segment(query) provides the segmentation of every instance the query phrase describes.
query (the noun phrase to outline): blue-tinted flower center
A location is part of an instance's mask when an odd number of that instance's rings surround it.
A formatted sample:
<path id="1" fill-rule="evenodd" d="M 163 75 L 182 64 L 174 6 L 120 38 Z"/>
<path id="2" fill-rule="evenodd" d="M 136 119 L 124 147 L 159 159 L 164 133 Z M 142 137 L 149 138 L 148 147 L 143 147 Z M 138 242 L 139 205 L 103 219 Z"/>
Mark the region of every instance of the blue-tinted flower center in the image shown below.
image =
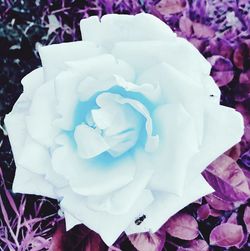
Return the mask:
<path id="1" fill-rule="evenodd" d="M 104 92 L 95 96 L 95 101 L 89 107 L 88 111 L 86 111 L 80 115 L 81 123 L 77 123 L 74 132 L 74 138 L 79 156 L 85 159 L 91 159 L 103 153 L 107 152 L 113 157 L 118 157 L 135 147 L 139 145 L 144 146 L 146 150 L 152 150 L 158 143 L 158 136 L 152 136 L 152 122 L 149 111 L 147 109 L 140 101 L 134 99 L 121 96 L 121 95 L 108 92 Z"/>

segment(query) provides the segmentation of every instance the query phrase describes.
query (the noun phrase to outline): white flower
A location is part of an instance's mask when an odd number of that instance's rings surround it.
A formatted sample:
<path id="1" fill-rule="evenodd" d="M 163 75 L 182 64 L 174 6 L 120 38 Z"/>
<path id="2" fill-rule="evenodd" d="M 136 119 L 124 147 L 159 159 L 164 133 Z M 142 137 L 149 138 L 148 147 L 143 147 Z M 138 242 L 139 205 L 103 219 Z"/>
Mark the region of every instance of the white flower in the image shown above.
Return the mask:
<path id="1" fill-rule="evenodd" d="M 68 229 L 81 222 L 98 233 L 109 246 L 125 231 L 129 234 L 147 231 L 157 231 L 166 220 L 189 203 L 204 195 L 213 191 L 200 174 L 209 163 L 240 140 L 243 130 L 242 116 L 232 109 L 219 105 L 220 91 L 210 76 L 210 65 L 194 47 L 184 39 L 176 37 L 169 27 L 150 14 L 139 14 L 135 16 L 121 15 L 106 15 L 99 21 L 97 17 L 91 17 L 80 22 L 84 41 L 41 47 L 40 52 L 43 67 L 33 71 L 22 80 L 24 91 L 15 105 L 11 113 L 6 116 L 5 122 L 9 135 L 17 168 L 13 186 L 14 192 L 42 195 L 58 199 L 65 216 Z M 141 215 L 144 220 L 139 224 L 138 219 Z"/>

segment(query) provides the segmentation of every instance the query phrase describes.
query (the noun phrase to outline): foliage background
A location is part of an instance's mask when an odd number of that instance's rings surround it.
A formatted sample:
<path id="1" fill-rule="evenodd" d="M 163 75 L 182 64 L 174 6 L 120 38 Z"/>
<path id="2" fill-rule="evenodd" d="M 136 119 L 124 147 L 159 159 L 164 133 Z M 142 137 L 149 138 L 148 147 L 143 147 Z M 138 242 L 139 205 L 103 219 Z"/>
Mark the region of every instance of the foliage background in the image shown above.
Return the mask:
<path id="1" fill-rule="evenodd" d="M 21 78 L 41 64 L 37 51 L 37 46 L 70 41 L 80 40 L 79 22 L 83 18 L 93 15 L 101 16 L 110 13 L 119 13 L 134 14 L 144 11 L 159 17 L 181 36 L 186 38 L 197 47 L 213 66 L 211 74 L 222 91 L 221 103 L 227 106 L 234 107 L 244 115 L 245 129 L 245 134 L 241 142 L 208 167 L 204 175 L 217 192 L 205 197 L 189 205 L 171 219 L 155 234 L 144 234 L 128 237 L 123 234 L 111 250 L 137 250 L 141 251 L 168 250 L 249 250 L 250 214 L 249 200 L 250 196 L 249 188 L 250 180 L 250 4 L 249 0 L 90 0 L 0 0 L 0 119 L 1 123 L 0 134 L 0 250 L 21 251 L 31 250 L 36 251 L 42 250 L 59 251 L 87 250 L 95 251 L 108 249 L 97 234 L 83 226 L 78 226 L 66 233 L 63 219 L 58 212 L 58 203 L 50 199 L 37 196 L 13 194 L 11 188 L 15 170 L 15 166 L 8 138 L 3 122 L 4 116 L 9 112 L 22 91 Z M 219 172 L 217 166 L 223 171 Z"/>

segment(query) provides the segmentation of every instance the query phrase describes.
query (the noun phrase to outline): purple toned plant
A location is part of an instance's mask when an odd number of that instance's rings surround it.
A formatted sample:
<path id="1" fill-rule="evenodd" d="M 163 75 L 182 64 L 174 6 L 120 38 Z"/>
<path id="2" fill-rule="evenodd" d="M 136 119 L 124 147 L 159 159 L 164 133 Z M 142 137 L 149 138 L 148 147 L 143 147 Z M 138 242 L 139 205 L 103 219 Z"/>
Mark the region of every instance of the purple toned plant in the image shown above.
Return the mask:
<path id="1" fill-rule="evenodd" d="M 213 65 L 212 74 L 222 91 L 222 105 L 234 107 L 243 114 L 245 125 L 245 134 L 239 145 L 226 153 L 229 157 L 224 156 L 208 167 L 204 174 L 215 188 L 216 192 L 199 201 L 203 204 L 192 203 L 181 212 L 182 217 L 180 226 L 171 218 L 166 225 L 173 226 L 160 235 L 143 235 L 128 237 L 122 235 L 118 241 L 109 251 L 132 250 L 149 247 L 153 250 L 160 250 L 164 241 L 166 250 L 188 250 L 192 251 L 219 250 L 225 250 L 221 247 L 231 247 L 235 250 L 246 250 L 249 237 L 249 208 L 247 204 L 249 200 L 250 168 L 249 160 L 250 152 L 250 74 L 249 68 L 250 56 L 250 0 L 161 0 L 123 0 L 115 1 L 111 0 L 61 1 L 24 1 L 23 5 L 17 1 L 5 0 L 0 3 L 0 17 L 2 22 L 0 26 L 1 57 L 0 62 L 1 72 L 0 113 L 1 117 L 8 112 L 21 92 L 20 79 L 39 64 L 37 52 L 37 47 L 41 44 L 49 44 L 80 39 L 79 26 L 80 19 L 93 15 L 101 16 L 107 13 L 128 13 L 133 14 L 144 11 L 151 13 L 165 21 L 174 30 L 194 44 Z M 83 226 L 76 227 L 66 234 L 63 222 L 57 223 L 60 216 L 56 215 L 57 203 L 38 196 L 13 195 L 10 191 L 14 171 L 14 165 L 6 135 L 1 132 L 0 137 L 0 166 L 1 170 L 0 203 L 0 250 L 47 250 L 54 251 L 87 250 L 96 251 L 109 249 L 100 240 L 98 236 Z M 191 229 L 187 230 L 185 217 L 191 225 Z"/>
<path id="2" fill-rule="evenodd" d="M 44 217 L 42 212 L 44 206 L 49 202 L 44 198 L 40 200 L 36 200 L 33 205 L 31 211 L 28 211 L 29 198 L 22 194 L 19 198 L 15 197 L 11 193 L 6 187 L 3 178 L 2 173 L 0 168 L 1 193 L 0 202 L 0 244 L 1 250 L 19 251 L 26 250 L 30 250 L 35 251 L 47 249 L 50 247 L 50 234 L 58 218 L 57 214 L 45 215 Z"/>
<path id="3" fill-rule="evenodd" d="M 215 227 L 212 231 L 210 235 L 210 244 L 222 247 L 226 247 L 226 248 L 230 247 L 235 246 L 237 247 L 243 240 L 244 239 L 244 235 L 242 226 L 230 223 L 223 223 Z"/>

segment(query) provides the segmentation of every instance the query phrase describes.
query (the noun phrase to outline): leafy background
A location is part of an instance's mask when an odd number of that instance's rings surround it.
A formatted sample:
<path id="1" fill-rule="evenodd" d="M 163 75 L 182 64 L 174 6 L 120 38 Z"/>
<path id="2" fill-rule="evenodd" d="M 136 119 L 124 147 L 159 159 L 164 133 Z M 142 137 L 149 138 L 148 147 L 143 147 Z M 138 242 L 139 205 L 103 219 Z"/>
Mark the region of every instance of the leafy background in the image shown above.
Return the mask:
<path id="1" fill-rule="evenodd" d="M 142 251 L 177 250 L 203 251 L 208 250 L 250 250 L 249 234 L 250 230 L 250 207 L 249 203 L 250 193 L 249 189 L 250 183 L 250 4 L 249 0 L 105 0 L 19 0 L 0 0 L 0 117 L 1 121 L 0 136 L 0 250 L 21 251 L 31 250 L 70 251 L 100 251 L 104 250 L 115 251 L 137 250 Z M 127 236 L 123 233 L 113 247 L 107 248 L 98 235 L 83 225 L 76 226 L 66 234 L 63 218 L 56 201 L 45 197 L 17 194 L 10 192 L 15 171 L 15 166 L 7 134 L 3 124 L 4 115 L 9 112 L 22 91 L 20 81 L 22 77 L 41 64 L 37 51 L 37 46 L 69 41 L 80 40 L 79 21 L 83 18 L 93 15 L 101 16 L 110 13 L 118 13 L 135 14 L 144 11 L 157 16 L 170 26 L 179 36 L 187 38 L 213 64 L 211 74 L 222 91 L 221 103 L 227 106 L 234 107 L 244 115 L 245 131 L 242 141 L 211 164 L 204 172 L 204 176 L 217 192 L 199 199 L 189 205 L 174 216 L 155 234 L 143 234 Z"/>

